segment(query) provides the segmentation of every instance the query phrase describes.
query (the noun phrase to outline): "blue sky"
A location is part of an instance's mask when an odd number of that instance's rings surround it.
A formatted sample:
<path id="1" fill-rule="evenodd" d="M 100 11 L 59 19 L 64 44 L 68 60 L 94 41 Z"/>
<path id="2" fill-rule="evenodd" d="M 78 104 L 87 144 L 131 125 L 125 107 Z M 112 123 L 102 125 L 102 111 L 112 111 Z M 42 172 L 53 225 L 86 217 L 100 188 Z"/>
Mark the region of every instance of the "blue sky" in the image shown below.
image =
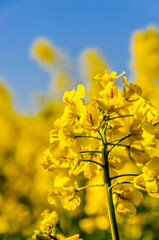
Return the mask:
<path id="1" fill-rule="evenodd" d="M 30 59 L 29 54 L 29 50 L 32 43 L 37 37 L 44 37 L 48 38 L 59 48 L 66 52 L 74 59 L 78 57 L 81 51 L 89 47 L 95 47 L 99 48 L 114 70 L 121 73 L 124 69 L 129 77 L 130 72 L 128 66 L 130 59 L 130 40 L 132 32 L 138 29 L 143 29 L 152 24 L 159 27 L 159 0 L 113 0 L 109 1 L 105 0 L 13 0 L 0 0 L 0 76 L 5 79 L 6 83 L 13 91 L 16 98 L 17 109 L 21 111 L 32 108 L 31 96 L 36 92 L 43 91 L 48 91 L 49 82 L 50 78 L 47 72 Z"/>

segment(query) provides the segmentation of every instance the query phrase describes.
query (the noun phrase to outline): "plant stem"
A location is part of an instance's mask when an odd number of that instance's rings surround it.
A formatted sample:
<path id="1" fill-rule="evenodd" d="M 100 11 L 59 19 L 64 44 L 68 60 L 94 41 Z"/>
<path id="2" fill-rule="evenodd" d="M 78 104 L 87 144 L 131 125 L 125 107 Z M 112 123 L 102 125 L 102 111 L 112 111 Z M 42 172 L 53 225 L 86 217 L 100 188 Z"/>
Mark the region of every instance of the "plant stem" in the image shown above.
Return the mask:
<path id="1" fill-rule="evenodd" d="M 112 196 L 110 191 L 109 190 L 108 184 L 106 184 L 106 194 L 108 207 L 108 211 L 109 217 L 110 225 L 112 236 L 112 240 L 120 240 L 119 235 L 117 224 L 116 219 L 115 212 L 113 204 Z"/>
<path id="2" fill-rule="evenodd" d="M 90 153 L 90 154 L 97 153 L 103 153 L 100 151 L 83 151 L 79 152 L 79 154 Z"/>
<path id="3" fill-rule="evenodd" d="M 122 138 L 112 146 L 110 150 L 108 150 L 108 153 L 116 146 L 122 141 L 131 136 L 133 135 L 131 134 L 128 135 Z"/>
<path id="4" fill-rule="evenodd" d="M 131 181 L 132 182 L 128 181 L 124 181 L 126 182 L 118 182 L 113 185 L 109 187 L 109 191 L 111 191 L 113 187 L 114 187 L 121 184 L 133 184 L 135 182 Z"/>
<path id="5" fill-rule="evenodd" d="M 111 186 L 111 180 L 109 174 L 109 173 L 108 156 L 106 147 L 106 143 L 103 147 L 103 159 L 105 163 L 104 174 L 105 185 L 106 195 L 108 211 L 110 224 L 111 231 L 112 235 L 112 239 L 115 240 L 119 240 L 119 236 L 117 224 L 115 213 L 113 202 L 111 191 L 109 189 Z"/>
<path id="6" fill-rule="evenodd" d="M 118 146 L 129 148 L 131 147 L 128 145 L 126 145 L 118 143 Z M 116 144 L 112 143 L 107 143 L 107 145 L 112 145 L 112 146 Z"/>
<path id="7" fill-rule="evenodd" d="M 122 115 L 124 116 L 120 116 L 109 118 L 109 120 L 112 120 L 118 118 L 129 117 L 133 117 L 135 115 Z"/>
<path id="8" fill-rule="evenodd" d="M 102 135 L 98 129 L 97 130 L 97 131 L 99 134 L 101 138 L 103 144 L 104 146 L 104 140 Z"/>
<path id="9" fill-rule="evenodd" d="M 86 189 L 93 187 L 102 187 L 106 184 L 95 184 L 97 185 L 93 185 L 81 187 L 75 190 L 78 191 L 76 192 Z"/>
<path id="10" fill-rule="evenodd" d="M 111 176 L 111 180 L 121 177 L 130 176 L 138 176 L 138 174 L 121 174 L 123 175 L 120 175 L 112 177 Z"/>
<path id="11" fill-rule="evenodd" d="M 126 138 L 132 136 L 132 134 L 129 134 L 127 135 L 123 137 L 122 137 L 112 140 L 109 142 L 107 143 L 109 144 L 113 142 L 120 141 L 118 140 L 123 141 L 125 138 L 126 136 Z"/>

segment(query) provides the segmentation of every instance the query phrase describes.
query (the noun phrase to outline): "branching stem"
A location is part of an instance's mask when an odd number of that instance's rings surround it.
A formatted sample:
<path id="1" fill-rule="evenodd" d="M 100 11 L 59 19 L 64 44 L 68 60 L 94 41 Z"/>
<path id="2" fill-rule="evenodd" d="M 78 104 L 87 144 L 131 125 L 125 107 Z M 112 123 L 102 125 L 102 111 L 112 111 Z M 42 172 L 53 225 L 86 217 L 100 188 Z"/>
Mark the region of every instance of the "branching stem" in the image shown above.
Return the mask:
<path id="1" fill-rule="evenodd" d="M 90 154 L 97 153 L 102 153 L 102 151 L 83 151 L 79 152 L 79 154 L 90 153 Z"/>
<path id="2" fill-rule="evenodd" d="M 130 146 L 128 145 L 118 143 L 117 145 L 123 147 L 130 148 Z M 112 143 L 107 143 L 107 145 L 112 145 L 112 146 L 116 144 Z"/>
<path id="3" fill-rule="evenodd" d="M 127 135 L 125 137 L 121 138 L 120 139 L 120 140 L 114 144 L 111 148 L 111 149 L 108 150 L 108 155 L 110 151 L 122 141 L 131 136 L 133 135 L 131 134 Z M 108 144 L 109 144 L 109 143 L 108 142 Z"/>
<path id="4" fill-rule="evenodd" d="M 104 140 L 102 135 L 98 129 L 97 130 L 97 131 L 99 134 L 101 138 L 103 144 L 104 144 Z"/>
<path id="5" fill-rule="evenodd" d="M 123 175 L 119 175 L 117 176 L 111 177 L 111 180 L 122 177 L 129 176 L 138 176 L 138 174 L 121 174 Z"/>
<path id="6" fill-rule="evenodd" d="M 97 185 L 92 185 L 81 187 L 75 190 L 77 191 L 77 192 L 82 190 L 94 187 L 102 187 L 106 184 L 95 184 Z"/>
<path id="7" fill-rule="evenodd" d="M 132 136 L 132 134 L 129 134 L 123 137 L 118 138 L 110 141 L 109 143 L 108 141 L 108 145 L 113 142 L 119 141 L 120 139 L 120 142 L 124 140 L 128 137 Z"/>
<path id="8" fill-rule="evenodd" d="M 119 118 L 129 117 L 133 117 L 135 115 L 130 115 L 132 114 L 128 115 L 119 116 L 113 117 L 108 119 L 111 120 Z"/>
<path id="9" fill-rule="evenodd" d="M 126 181 L 122 182 L 119 182 L 114 184 L 109 187 L 109 191 L 110 191 L 115 187 L 118 185 L 123 184 L 133 184 L 135 182 L 131 181 Z"/>

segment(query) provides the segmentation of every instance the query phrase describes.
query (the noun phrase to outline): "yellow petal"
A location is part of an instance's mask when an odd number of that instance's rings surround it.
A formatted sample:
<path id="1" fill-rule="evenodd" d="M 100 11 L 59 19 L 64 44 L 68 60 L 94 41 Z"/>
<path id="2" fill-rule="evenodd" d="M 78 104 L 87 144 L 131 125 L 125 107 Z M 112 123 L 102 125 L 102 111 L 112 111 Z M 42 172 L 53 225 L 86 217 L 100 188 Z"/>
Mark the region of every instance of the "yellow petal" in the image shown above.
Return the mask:
<path id="1" fill-rule="evenodd" d="M 86 91 L 83 84 L 79 84 L 77 88 L 76 98 L 77 97 L 79 99 L 84 98 L 86 94 Z"/>

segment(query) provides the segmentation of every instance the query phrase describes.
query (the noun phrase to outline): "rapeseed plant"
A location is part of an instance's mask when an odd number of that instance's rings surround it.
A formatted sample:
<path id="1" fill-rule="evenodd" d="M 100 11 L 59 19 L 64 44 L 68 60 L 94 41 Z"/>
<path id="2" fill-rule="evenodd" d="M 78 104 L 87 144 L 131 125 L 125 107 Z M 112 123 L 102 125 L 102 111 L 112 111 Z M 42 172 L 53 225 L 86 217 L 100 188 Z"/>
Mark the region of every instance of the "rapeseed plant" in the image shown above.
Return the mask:
<path id="1" fill-rule="evenodd" d="M 54 127 L 50 133 L 50 146 L 45 152 L 42 161 L 44 168 L 54 172 L 54 187 L 48 197 L 49 203 L 61 207 L 69 211 L 73 211 L 81 204 L 80 195 L 80 191 L 85 189 L 87 190 L 91 188 L 98 188 L 105 190 L 105 194 L 96 195 L 97 199 L 92 207 L 92 212 L 94 207 L 101 202 L 100 206 L 100 218 L 103 219 L 104 212 L 108 217 L 113 240 L 119 239 L 119 235 L 115 211 L 122 214 L 131 215 L 136 214 L 136 207 L 140 204 L 143 199 L 142 193 L 135 188 L 142 190 L 146 190 L 150 196 L 158 198 L 159 194 L 159 186 L 158 157 L 154 156 L 157 138 L 156 129 L 157 125 L 153 124 L 154 118 L 158 116 L 158 110 L 152 105 L 148 99 L 143 96 L 141 88 L 137 85 L 132 83 L 128 84 L 124 72 L 118 76 L 116 72 L 111 73 L 106 70 L 104 74 L 97 74 L 95 77 L 97 84 L 100 88 L 99 93 L 86 105 L 84 99 L 86 95 L 85 87 L 81 84 L 78 85 L 77 90 L 67 91 L 64 93 L 63 100 L 65 106 L 63 115 L 54 122 Z M 35 239 L 43 239 L 44 236 L 47 239 L 60 239 L 58 233 L 53 231 L 52 235 L 46 235 L 53 226 L 51 223 L 46 231 L 42 231 L 34 235 Z M 82 173 L 88 179 L 95 179 L 93 184 L 79 187 L 75 177 Z M 130 162 L 136 165 L 136 172 L 124 172 L 125 165 Z M 119 79 L 123 85 L 122 92 L 117 85 Z M 86 231 L 91 232 L 93 227 L 89 225 Z M 89 224 L 87 219 L 80 223 L 82 227 L 84 223 Z M 134 153 L 140 154 L 140 158 L 136 159 Z M 92 218 L 92 224 L 96 227 L 96 222 Z M 86 211 L 91 212 L 87 204 Z M 106 220 L 106 228 L 109 228 Z M 139 173 L 142 168 L 142 174 Z M 71 239 L 77 238 L 73 236 Z"/>

